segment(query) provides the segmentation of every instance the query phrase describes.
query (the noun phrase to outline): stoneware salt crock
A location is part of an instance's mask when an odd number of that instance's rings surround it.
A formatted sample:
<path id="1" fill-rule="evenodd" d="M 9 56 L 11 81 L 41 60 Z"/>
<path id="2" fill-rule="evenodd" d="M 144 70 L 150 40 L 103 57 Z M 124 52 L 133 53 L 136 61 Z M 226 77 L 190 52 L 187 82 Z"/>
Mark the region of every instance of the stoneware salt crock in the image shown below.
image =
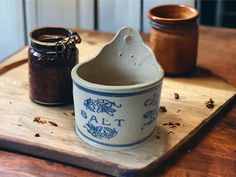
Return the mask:
<path id="1" fill-rule="evenodd" d="M 86 142 L 98 148 L 109 150 L 119 150 L 130 149 L 138 146 L 149 140 L 153 137 L 156 127 L 157 108 L 159 105 L 163 75 L 163 70 L 157 62 L 152 50 L 144 44 L 138 32 L 132 28 L 124 27 L 119 31 L 111 42 L 102 48 L 99 54 L 94 58 L 85 63 L 78 64 L 72 69 L 73 89 L 73 93 L 75 113 L 75 128 L 78 135 Z"/>
<path id="2" fill-rule="evenodd" d="M 164 70 L 166 74 L 173 75 L 179 75 L 188 73 L 193 71 L 196 65 L 198 42 L 198 26 L 196 21 L 199 14 L 197 10 L 193 8 L 189 7 L 185 5 L 166 5 L 158 6 L 150 10 L 148 14 L 150 21 L 151 26 L 150 45 Z"/>

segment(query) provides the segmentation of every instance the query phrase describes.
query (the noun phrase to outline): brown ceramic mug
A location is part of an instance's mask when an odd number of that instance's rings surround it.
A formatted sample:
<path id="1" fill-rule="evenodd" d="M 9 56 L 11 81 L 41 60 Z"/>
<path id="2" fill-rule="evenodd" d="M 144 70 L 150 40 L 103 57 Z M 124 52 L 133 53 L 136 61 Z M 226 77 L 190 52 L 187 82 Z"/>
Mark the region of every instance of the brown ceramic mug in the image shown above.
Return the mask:
<path id="1" fill-rule="evenodd" d="M 198 43 L 198 26 L 196 21 L 199 14 L 197 10 L 193 8 L 189 7 L 185 5 L 176 5 L 166 5 L 158 6 L 150 10 L 148 14 L 152 28 L 150 38 L 150 44 L 155 54 L 157 59 L 163 68 L 166 74 L 173 75 L 183 74 L 191 72 L 194 70 L 196 63 Z"/>

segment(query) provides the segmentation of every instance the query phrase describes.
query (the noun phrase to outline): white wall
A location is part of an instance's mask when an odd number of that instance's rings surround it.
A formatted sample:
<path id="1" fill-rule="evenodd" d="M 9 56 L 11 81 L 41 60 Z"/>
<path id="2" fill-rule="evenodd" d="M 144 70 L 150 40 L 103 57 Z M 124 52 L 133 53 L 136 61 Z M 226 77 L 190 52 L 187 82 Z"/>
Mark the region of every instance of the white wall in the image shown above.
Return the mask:
<path id="1" fill-rule="evenodd" d="M 32 15 L 27 16 L 27 25 L 31 27 L 27 30 L 30 31 L 36 27 L 40 26 L 51 25 L 73 27 L 81 28 L 86 29 L 94 29 L 94 21 L 95 17 L 94 10 L 94 0 L 28 0 L 26 1 L 29 7 L 31 8 L 27 8 L 27 13 Z M 98 0 L 98 12 L 97 16 L 98 22 L 98 30 L 103 31 L 114 32 L 123 26 L 130 26 L 134 27 L 139 30 L 143 29 L 147 33 L 150 29 L 147 16 L 148 10 L 158 5 L 165 4 L 185 4 L 194 7 L 194 0 L 143 0 L 143 9 L 141 9 L 141 0 Z M 143 22 L 143 26 L 141 27 L 141 17 Z"/>
<path id="2" fill-rule="evenodd" d="M 86 29 L 94 29 L 94 20 L 95 16 L 94 9 L 94 0 L 77 0 L 77 23 L 76 27 Z"/>
<path id="3" fill-rule="evenodd" d="M 93 29 L 94 29 L 94 0 L 26 0 L 26 11 L 27 29 L 27 33 L 38 27 L 45 26 L 63 26 L 72 28 Z"/>
<path id="4" fill-rule="evenodd" d="M 117 31 L 123 26 L 130 26 L 134 27 L 139 30 L 140 30 L 140 20 L 141 0 L 99 0 L 98 5 L 98 16 L 99 22 L 98 29 L 101 31 L 108 31 L 113 32 Z"/>
<path id="5" fill-rule="evenodd" d="M 14 52 L 18 50 L 24 46 L 24 32 L 23 13 L 23 9 L 22 0 L 0 0 L 0 61 L 8 56 Z"/>
<path id="6" fill-rule="evenodd" d="M 67 27 L 76 27 L 76 23 L 77 19 L 76 14 L 77 7 L 76 6 L 76 0 L 39 0 L 41 1 L 36 1 L 37 3 L 37 7 L 38 25 L 41 26 L 43 25 L 46 26 L 50 25 L 55 26 L 59 25 Z"/>

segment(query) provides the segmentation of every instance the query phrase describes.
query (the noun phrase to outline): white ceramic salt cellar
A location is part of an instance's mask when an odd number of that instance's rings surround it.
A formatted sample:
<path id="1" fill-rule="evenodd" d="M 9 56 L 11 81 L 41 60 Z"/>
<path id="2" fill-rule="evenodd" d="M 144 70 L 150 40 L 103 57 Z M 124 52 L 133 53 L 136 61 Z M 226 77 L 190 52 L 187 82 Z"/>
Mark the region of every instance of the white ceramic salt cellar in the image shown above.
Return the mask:
<path id="1" fill-rule="evenodd" d="M 75 129 L 80 138 L 89 144 L 101 149 L 112 150 L 122 150 L 135 148 L 146 142 L 152 138 L 156 129 L 156 117 L 157 117 L 162 84 L 164 74 L 152 51 L 142 40 L 138 31 L 132 28 L 124 27 L 119 31 L 111 42 L 104 46 L 98 55 L 87 62 L 76 65 L 72 70 L 73 88 L 73 92 L 75 115 Z"/>

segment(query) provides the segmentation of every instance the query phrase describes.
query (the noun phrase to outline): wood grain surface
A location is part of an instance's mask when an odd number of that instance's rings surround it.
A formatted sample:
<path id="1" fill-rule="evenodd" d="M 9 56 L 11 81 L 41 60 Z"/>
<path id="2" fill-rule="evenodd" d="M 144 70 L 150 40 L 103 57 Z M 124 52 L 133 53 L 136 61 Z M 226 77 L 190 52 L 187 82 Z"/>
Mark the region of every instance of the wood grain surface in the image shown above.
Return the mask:
<path id="1" fill-rule="evenodd" d="M 233 109 L 228 114 L 219 116 L 215 121 L 211 122 L 211 126 L 207 126 L 201 134 L 195 138 L 195 142 L 190 143 L 172 158 L 170 159 L 149 176 L 234 176 L 236 163 L 235 160 L 235 144 L 236 146 L 235 131 L 236 126 L 235 119 L 236 115 L 235 104 L 233 104 Z M 220 29 L 213 29 L 203 27 L 205 28 L 200 28 L 200 41 L 198 62 L 201 67 L 209 69 L 216 74 L 221 76 L 226 80 L 235 85 L 235 62 L 234 58 L 236 50 L 234 45 L 236 32 L 234 30 Z M 0 170 L 4 176 L 16 176 L 15 173 L 19 176 L 29 176 L 31 175 L 40 176 L 104 176 L 77 168 L 52 162 L 48 164 L 43 160 L 16 154 L 16 153 L 1 151 Z M 86 39 L 90 39 L 90 44 L 94 43 L 99 43 L 99 33 L 89 33 L 84 31 L 82 33 L 87 34 Z M 108 40 L 113 36 L 111 35 L 101 34 L 101 42 Z M 223 35 L 218 35 L 218 31 L 225 34 Z M 205 74 L 208 72 L 202 70 L 200 72 Z M 188 148 L 194 148 L 190 152 Z M 209 45 L 213 45 L 216 47 L 209 47 Z M 225 39 L 226 36 L 231 36 L 227 39 Z M 221 47 L 225 47 L 222 52 Z"/>

